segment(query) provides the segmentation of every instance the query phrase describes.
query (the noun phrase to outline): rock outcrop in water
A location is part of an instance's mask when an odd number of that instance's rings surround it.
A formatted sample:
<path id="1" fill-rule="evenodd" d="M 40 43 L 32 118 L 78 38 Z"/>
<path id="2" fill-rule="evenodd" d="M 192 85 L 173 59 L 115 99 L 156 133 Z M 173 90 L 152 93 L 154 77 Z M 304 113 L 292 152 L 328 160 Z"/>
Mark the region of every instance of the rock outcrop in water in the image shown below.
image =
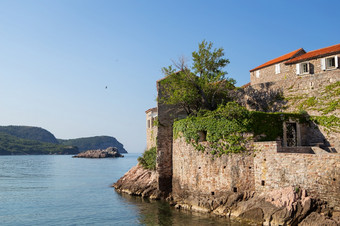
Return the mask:
<path id="1" fill-rule="evenodd" d="M 139 164 L 132 168 L 122 177 L 115 183 L 112 186 L 119 192 L 127 193 L 127 194 L 145 197 L 149 197 L 151 199 L 159 199 L 161 196 L 160 192 L 157 189 L 157 181 L 156 172 L 151 170 L 145 169 Z"/>
<path id="2" fill-rule="evenodd" d="M 123 157 L 125 156 L 121 155 L 117 149 L 118 148 L 112 147 L 110 147 L 104 150 L 90 150 L 77 154 L 79 155 L 72 156 L 75 158 L 112 158 L 119 157 Z"/>

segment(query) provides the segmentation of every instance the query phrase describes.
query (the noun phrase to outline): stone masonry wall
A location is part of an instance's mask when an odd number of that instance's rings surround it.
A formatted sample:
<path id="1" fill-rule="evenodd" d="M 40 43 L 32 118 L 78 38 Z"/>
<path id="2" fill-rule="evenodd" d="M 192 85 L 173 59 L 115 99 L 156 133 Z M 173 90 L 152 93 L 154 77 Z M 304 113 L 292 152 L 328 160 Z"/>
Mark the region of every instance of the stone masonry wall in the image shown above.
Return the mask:
<path id="1" fill-rule="evenodd" d="M 174 119 L 184 117 L 181 115 L 186 114 L 179 107 L 172 105 L 167 105 L 162 103 L 158 100 L 158 118 L 157 139 L 156 144 L 157 148 L 157 152 L 156 169 L 158 176 L 158 190 L 165 194 L 165 195 L 171 193 L 172 189 L 172 166 L 173 168 L 172 159 L 172 152 L 173 130 L 173 123 Z M 164 96 L 161 80 L 157 81 L 158 99 L 160 99 Z"/>
<path id="2" fill-rule="evenodd" d="M 256 152 L 252 154 L 232 154 L 219 157 L 210 155 L 208 146 L 206 152 L 199 152 L 191 145 L 186 143 L 183 137 L 173 141 L 173 168 L 172 193 L 175 200 L 185 200 L 185 202 L 192 205 L 199 206 L 199 201 L 203 199 L 208 199 L 212 200 L 231 192 L 255 191 L 260 194 L 265 194 L 276 189 L 293 186 L 297 189 L 303 188 L 307 190 L 308 195 L 328 202 L 330 206 L 336 210 L 340 210 L 340 154 L 336 153 L 328 153 L 324 151 L 316 154 L 298 153 L 290 153 L 282 147 L 280 141 L 266 142 L 256 142 L 254 145 Z M 297 148 L 296 152 L 301 151 Z"/>
<path id="3" fill-rule="evenodd" d="M 156 108 L 146 113 L 146 132 L 147 146 L 147 150 L 153 147 L 157 147 L 156 146 L 157 126 L 155 126 L 154 120 L 156 120 L 157 114 L 157 110 Z"/>
<path id="4" fill-rule="evenodd" d="M 280 73 L 276 74 L 275 71 L 275 64 L 264 68 L 259 69 L 260 73 L 259 77 L 256 77 L 256 71 L 254 71 L 250 72 L 250 75 L 251 85 L 253 85 L 261 83 L 271 82 L 275 82 L 287 79 L 289 77 L 293 77 L 290 75 L 294 75 L 294 71 L 292 71 L 292 67 L 286 65 L 283 63 L 287 61 L 285 61 L 280 63 L 279 62 L 280 68 Z"/>
<path id="5" fill-rule="evenodd" d="M 311 95 L 319 89 L 337 81 L 340 81 L 340 69 L 329 71 L 319 72 L 321 73 L 311 75 L 311 74 L 300 76 L 294 76 L 289 79 L 285 79 L 278 81 L 266 84 L 267 85 L 259 84 L 255 84 L 250 87 L 260 90 L 264 88 L 268 89 L 277 90 L 282 90 L 284 94 L 290 94 L 293 92 L 296 94 L 307 94 Z"/>
<path id="6" fill-rule="evenodd" d="M 334 76 L 334 74 L 340 75 L 340 68 L 322 71 L 321 66 L 321 58 L 316 58 L 318 59 L 313 59 L 305 61 L 298 63 L 309 63 L 310 67 L 310 73 L 297 75 L 296 72 L 296 63 L 292 64 L 285 64 L 286 61 L 280 62 L 280 73 L 276 74 L 275 71 L 275 64 L 270 66 L 259 69 L 260 73 L 259 77 L 256 77 L 256 71 L 250 72 L 251 85 L 262 83 L 273 82 L 277 82 L 281 81 L 281 83 L 289 82 L 291 80 L 295 80 L 300 78 L 318 76 L 319 74 L 329 76 Z M 340 58 L 340 54 L 333 54 L 326 57 L 338 56 L 338 61 Z"/>
<path id="7" fill-rule="evenodd" d="M 284 111 L 285 112 L 299 112 L 299 104 L 311 97 L 315 97 L 320 103 L 324 103 L 327 101 L 333 101 L 340 100 L 339 95 L 324 99 L 328 92 L 325 89 L 326 86 L 334 83 L 340 80 L 340 69 L 335 70 L 326 71 L 311 75 L 306 75 L 293 79 L 288 79 L 270 83 L 266 83 L 256 84 L 243 89 L 239 89 L 239 98 L 238 102 L 245 106 L 250 110 L 254 110 L 274 112 Z M 339 139 L 340 133 L 335 131 L 330 131 L 320 126 L 310 124 L 308 127 L 304 127 L 301 131 L 302 145 L 311 145 L 311 143 L 326 143 L 324 144 L 340 153 L 340 141 Z M 312 116 L 322 116 L 325 114 L 320 110 L 323 106 L 316 106 L 314 107 L 306 108 L 307 113 Z M 328 113 L 327 116 L 333 115 L 339 117 L 340 117 L 340 109 L 338 108 Z M 276 99 L 278 95 L 280 96 L 284 95 L 285 99 L 281 100 Z M 316 59 L 314 64 L 320 63 L 320 59 Z"/>
<path id="8" fill-rule="evenodd" d="M 255 191 L 265 193 L 280 188 L 290 186 L 300 187 L 306 189 L 309 193 L 309 195 L 316 197 L 328 202 L 330 206 L 335 208 L 336 210 L 340 210 L 340 154 L 329 153 L 325 152 L 322 154 L 308 154 L 286 153 L 277 153 L 277 149 L 281 150 L 278 142 L 255 142 L 255 148 L 262 151 L 256 153 L 254 160 Z"/>
<path id="9" fill-rule="evenodd" d="M 178 198 L 178 197 L 188 200 L 188 196 L 205 197 L 218 197 L 227 192 L 231 192 L 254 191 L 254 179 L 253 156 L 244 154 L 232 155 L 225 155 L 221 157 L 213 157 L 208 150 L 204 153 L 198 151 L 191 145 L 185 142 L 184 138 L 174 140 L 173 145 L 173 196 Z M 193 205 L 197 205 L 197 203 L 192 203 Z"/>

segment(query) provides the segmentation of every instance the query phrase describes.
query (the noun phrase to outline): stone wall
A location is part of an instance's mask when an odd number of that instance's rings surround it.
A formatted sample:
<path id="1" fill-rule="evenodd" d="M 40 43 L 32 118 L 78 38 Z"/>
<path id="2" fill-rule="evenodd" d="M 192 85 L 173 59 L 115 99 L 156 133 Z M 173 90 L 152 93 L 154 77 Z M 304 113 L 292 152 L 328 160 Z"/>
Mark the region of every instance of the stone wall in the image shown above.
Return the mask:
<path id="1" fill-rule="evenodd" d="M 340 69 L 324 72 L 313 75 L 307 75 L 293 79 L 274 82 L 257 84 L 241 89 L 237 90 L 237 101 L 248 109 L 251 110 L 273 112 L 299 112 L 301 104 L 305 103 L 309 98 L 313 97 L 317 102 L 317 106 L 309 107 L 302 104 L 302 109 L 307 111 L 308 114 L 312 116 L 321 116 L 325 115 L 322 109 L 330 102 L 340 101 L 340 95 L 328 96 L 329 91 L 324 88 L 340 80 Z M 310 122 L 307 126 L 301 127 L 301 139 L 302 145 L 312 145 L 316 143 L 324 143 L 325 146 L 340 152 L 340 141 L 339 139 L 340 133 L 334 130 L 330 131 L 328 129 Z M 334 115 L 335 116 L 340 117 L 340 109 L 336 107 L 336 109 L 326 114 L 328 116 Z M 320 63 L 320 58 L 314 62 L 315 64 Z"/>
<path id="2" fill-rule="evenodd" d="M 258 91 L 262 91 L 267 93 L 273 90 L 281 90 L 284 96 L 291 95 L 296 95 L 305 94 L 309 96 L 314 96 L 312 95 L 318 94 L 318 91 L 326 86 L 335 82 L 340 81 L 340 69 L 336 70 L 319 73 L 314 75 L 306 75 L 289 79 L 280 80 L 280 81 L 266 83 L 256 84 L 250 86 L 244 89 L 246 97 L 251 98 L 248 93 L 254 89 Z"/>
<path id="3" fill-rule="evenodd" d="M 219 197 L 228 192 L 240 192 L 254 190 L 254 179 L 253 156 L 247 154 L 231 155 L 219 157 L 214 157 L 209 153 L 209 149 L 208 147 L 205 153 L 197 151 L 192 145 L 186 143 L 184 138 L 174 140 L 173 145 L 173 196 L 176 198 L 195 201 L 194 197 L 212 197 L 210 198 Z M 198 203 L 190 203 L 193 205 L 199 206 Z"/>
<path id="4" fill-rule="evenodd" d="M 146 132 L 147 146 L 147 150 L 148 150 L 153 147 L 157 147 L 156 146 L 157 126 L 155 124 L 155 120 L 157 120 L 158 112 L 157 113 L 157 108 L 153 108 L 146 111 Z"/>
<path id="5" fill-rule="evenodd" d="M 309 73 L 297 75 L 296 70 L 296 63 L 292 64 L 285 64 L 285 61 L 279 63 L 280 67 L 280 73 L 276 74 L 275 71 L 275 64 L 260 69 L 255 71 L 250 72 L 251 85 L 270 82 L 279 82 L 283 83 L 288 82 L 291 80 L 295 80 L 300 78 L 318 76 L 319 74 L 328 76 L 332 76 L 336 73 L 339 77 L 340 72 L 340 68 L 329 70 L 322 71 L 321 66 L 321 58 L 316 58 L 318 59 L 313 59 L 305 61 L 302 63 L 309 63 Z M 340 58 L 340 54 L 334 54 L 326 57 L 338 56 L 338 60 Z M 260 73 L 259 77 L 256 77 L 256 71 L 259 71 Z"/>
<path id="6" fill-rule="evenodd" d="M 286 153 L 278 153 L 277 150 L 280 149 L 280 144 L 276 142 L 255 142 L 255 148 L 262 151 L 256 153 L 254 160 L 255 191 L 262 193 L 265 193 L 282 187 L 295 186 L 296 189 L 305 188 L 312 197 L 316 197 L 328 202 L 330 206 L 335 208 L 336 210 L 340 210 L 340 154 L 335 154 L 324 152 L 321 154 L 308 154 Z"/>
<path id="7" fill-rule="evenodd" d="M 278 189 L 292 186 L 298 189 L 306 189 L 310 196 L 321 199 L 328 202 L 331 207 L 340 210 L 340 154 L 336 153 L 328 153 L 324 151 L 318 152 L 314 154 L 305 154 L 303 148 L 299 147 L 290 149 L 281 147 L 281 143 L 277 141 L 271 142 L 255 142 L 254 146 L 257 152 L 249 154 L 236 154 L 224 155 L 220 157 L 214 156 L 209 153 L 209 147 L 207 147 L 206 152 L 199 152 L 191 145 L 186 143 L 184 139 L 180 138 L 173 141 L 173 166 L 172 193 L 175 200 L 184 200 L 188 204 L 196 206 L 200 206 L 200 200 L 206 199 L 215 200 L 227 193 L 238 192 L 254 191 L 261 195 Z"/>
<path id="8" fill-rule="evenodd" d="M 173 168 L 172 159 L 172 153 L 173 131 L 173 125 L 174 119 L 183 117 L 184 111 L 177 106 L 163 104 L 159 100 L 157 105 L 158 111 L 158 118 L 157 139 L 156 141 L 157 151 L 156 170 L 158 174 L 158 190 L 167 196 L 172 190 L 172 166 Z M 162 85 L 162 80 L 157 81 L 158 99 L 160 99 L 164 96 Z"/>
<path id="9" fill-rule="evenodd" d="M 296 77 L 295 73 L 292 67 L 284 64 L 287 61 L 282 62 L 278 63 L 280 66 L 280 73 L 276 74 L 275 71 L 275 66 L 276 64 L 262 68 L 258 70 L 250 72 L 250 75 L 251 85 L 253 85 L 261 83 L 271 82 L 275 82 L 288 79 L 292 77 Z M 256 71 L 259 71 L 259 77 L 256 77 Z"/>

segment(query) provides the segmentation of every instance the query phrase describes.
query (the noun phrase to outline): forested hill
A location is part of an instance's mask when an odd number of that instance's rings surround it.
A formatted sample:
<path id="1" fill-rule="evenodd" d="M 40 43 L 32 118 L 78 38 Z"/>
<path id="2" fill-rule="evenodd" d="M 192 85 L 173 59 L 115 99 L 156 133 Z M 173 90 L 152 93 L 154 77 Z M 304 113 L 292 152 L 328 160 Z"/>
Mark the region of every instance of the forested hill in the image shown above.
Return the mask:
<path id="1" fill-rule="evenodd" d="M 124 147 L 116 138 L 108 136 L 97 136 L 93 137 L 81 138 L 65 140 L 59 139 L 59 142 L 64 145 L 72 146 L 76 146 L 78 147 L 80 152 L 88 150 L 105 149 L 109 147 L 116 147 L 120 153 L 127 153 L 127 152 Z"/>
<path id="2" fill-rule="evenodd" d="M 0 132 L 0 155 L 27 155 L 58 154 L 78 154 L 79 152 L 77 147 L 73 146 L 68 146 L 64 145 L 45 142 L 20 138 L 4 133 Z"/>
<path id="3" fill-rule="evenodd" d="M 116 147 L 120 153 L 127 153 L 123 146 L 116 138 L 108 136 L 99 136 L 74 139 L 56 139 L 52 133 L 42 128 L 29 126 L 12 126 L 0 126 L 0 155 L 9 154 L 63 154 L 68 153 L 72 154 L 88 150 L 105 149 L 109 147 Z"/>
<path id="4" fill-rule="evenodd" d="M 59 143 L 58 141 L 53 134 L 46 130 L 42 128 L 37 127 L 25 126 L 0 126 L 0 133 L 3 133 L 8 134 L 15 137 L 25 139 L 36 141 L 58 144 Z"/>

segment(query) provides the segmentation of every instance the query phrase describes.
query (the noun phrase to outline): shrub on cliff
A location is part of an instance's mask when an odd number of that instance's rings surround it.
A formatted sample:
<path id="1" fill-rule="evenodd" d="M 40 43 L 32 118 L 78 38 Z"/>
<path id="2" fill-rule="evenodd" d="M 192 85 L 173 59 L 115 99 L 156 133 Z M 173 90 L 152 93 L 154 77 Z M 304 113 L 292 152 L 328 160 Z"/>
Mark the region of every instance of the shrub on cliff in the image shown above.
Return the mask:
<path id="1" fill-rule="evenodd" d="M 157 151 L 156 147 L 153 147 L 148 150 L 145 150 L 141 157 L 138 158 L 138 162 L 143 166 L 143 168 L 151 170 L 155 170 L 156 168 L 156 161 Z"/>

